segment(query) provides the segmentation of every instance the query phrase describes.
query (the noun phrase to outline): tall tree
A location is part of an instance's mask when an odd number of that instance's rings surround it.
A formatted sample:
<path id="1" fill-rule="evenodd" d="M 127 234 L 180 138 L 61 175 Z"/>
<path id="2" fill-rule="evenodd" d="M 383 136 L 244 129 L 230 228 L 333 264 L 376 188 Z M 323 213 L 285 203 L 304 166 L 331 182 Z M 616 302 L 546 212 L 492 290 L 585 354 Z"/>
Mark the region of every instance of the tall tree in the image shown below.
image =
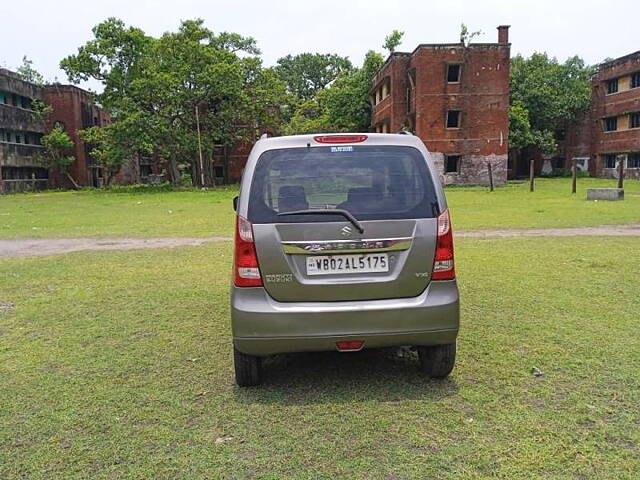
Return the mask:
<path id="1" fill-rule="evenodd" d="M 294 95 L 302 101 L 306 101 L 312 98 L 315 94 L 324 89 L 342 73 L 350 71 L 353 67 L 349 59 L 335 54 L 302 53 L 294 56 L 288 55 L 279 59 L 275 68 L 275 72 L 286 85 L 288 92 Z"/>
<path id="2" fill-rule="evenodd" d="M 557 147 L 554 137 L 555 131 L 575 122 L 589 107 L 591 94 L 590 79 L 593 69 L 585 64 L 581 58 L 574 56 L 561 63 L 554 58 L 549 58 L 546 53 L 534 53 L 531 57 L 525 58 L 519 55 L 512 57 L 510 87 L 511 109 L 510 143 L 512 148 L 520 149 L 529 146 L 536 146 L 545 153 L 552 153 Z"/>
<path id="3" fill-rule="evenodd" d="M 199 144 L 196 126 L 200 125 L 202 150 L 206 165 L 203 172 L 207 185 L 212 183 L 211 164 L 216 146 L 229 146 L 239 139 L 253 137 L 259 126 L 266 128 L 278 119 L 276 113 L 286 89 L 271 70 L 263 70 L 255 41 L 251 38 L 225 32 L 214 34 L 200 19 L 183 21 L 176 32 L 168 32 L 157 38 L 146 35 L 142 30 L 125 26 L 121 20 L 112 18 L 93 28 L 94 38 L 79 49 L 77 54 L 64 59 L 60 64 L 72 81 L 96 79 L 103 83 L 104 89 L 97 99 L 111 111 L 119 125 L 119 129 L 101 139 L 103 152 L 122 153 L 115 145 L 108 147 L 108 143 L 127 136 L 131 138 L 143 131 L 140 141 L 129 146 L 128 150 L 152 148 L 165 161 L 168 175 L 175 184 L 180 181 L 180 165 L 190 170 L 195 183 L 200 184 Z"/>
<path id="4" fill-rule="evenodd" d="M 318 132 L 359 132 L 368 131 L 371 120 L 371 104 L 369 100 L 369 93 L 372 79 L 382 64 L 384 59 L 378 52 L 370 51 L 366 54 L 362 68 L 355 68 L 343 73 L 327 88 L 318 92 L 315 97 L 302 103 L 296 110 L 291 120 L 286 126 L 286 133 L 295 134 Z"/>
<path id="5" fill-rule="evenodd" d="M 325 99 L 328 115 L 328 121 L 336 130 L 343 131 L 361 132 L 368 131 L 371 123 L 371 113 L 370 91 L 372 79 L 383 64 L 383 56 L 376 52 L 370 51 L 366 54 L 362 67 L 339 77 L 325 93 Z"/>

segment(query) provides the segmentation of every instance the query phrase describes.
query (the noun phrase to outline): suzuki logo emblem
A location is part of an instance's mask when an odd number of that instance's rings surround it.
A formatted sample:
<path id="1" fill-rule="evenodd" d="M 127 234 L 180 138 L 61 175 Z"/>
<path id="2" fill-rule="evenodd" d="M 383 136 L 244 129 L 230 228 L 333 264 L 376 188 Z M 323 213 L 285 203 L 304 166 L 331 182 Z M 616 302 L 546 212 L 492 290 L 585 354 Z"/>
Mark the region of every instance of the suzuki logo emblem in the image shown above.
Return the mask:
<path id="1" fill-rule="evenodd" d="M 351 236 L 352 232 L 352 231 L 351 227 L 347 226 L 344 226 L 341 230 L 341 234 L 346 237 Z"/>

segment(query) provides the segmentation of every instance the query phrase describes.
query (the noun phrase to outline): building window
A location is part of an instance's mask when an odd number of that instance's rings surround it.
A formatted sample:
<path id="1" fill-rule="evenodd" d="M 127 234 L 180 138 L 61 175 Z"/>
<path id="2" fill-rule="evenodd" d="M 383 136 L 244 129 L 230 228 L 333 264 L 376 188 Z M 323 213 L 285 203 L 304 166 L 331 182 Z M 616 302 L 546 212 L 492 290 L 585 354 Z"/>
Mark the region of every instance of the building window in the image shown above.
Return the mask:
<path id="1" fill-rule="evenodd" d="M 446 124 L 446 128 L 459 128 L 460 126 L 460 111 L 456 110 L 448 110 L 447 113 Z"/>
<path id="2" fill-rule="evenodd" d="M 640 112 L 635 112 L 630 114 L 629 128 L 640 128 Z"/>
<path id="3" fill-rule="evenodd" d="M 604 168 L 615 168 L 616 166 L 616 161 L 617 155 L 615 154 L 608 154 L 604 155 L 604 164 L 605 162 Z"/>
<path id="4" fill-rule="evenodd" d="M 612 94 L 618 92 L 618 78 L 610 80 L 607 83 L 607 92 L 608 94 Z"/>
<path id="5" fill-rule="evenodd" d="M 616 131 L 617 129 L 617 117 L 609 117 L 604 120 L 605 131 L 609 132 L 612 131 Z"/>
<path id="6" fill-rule="evenodd" d="M 558 141 L 564 141 L 566 138 L 566 132 L 564 129 L 560 129 L 555 131 L 555 139 Z"/>
<path id="7" fill-rule="evenodd" d="M 640 87 L 640 72 L 636 72 L 632 74 L 631 79 L 631 88 L 636 88 Z"/>
<path id="8" fill-rule="evenodd" d="M 460 82 L 460 78 L 461 66 L 458 64 L 451 64 L 447 66 L 447 82 L 450 83 L 458 83 Z"/>
<path id="9" fill-rule="evenodd" d="M 214 178 L 217 180 L 224 180 L 224 166 L 214 166 Z"/>
<path id="10" fill-rule="evenodd" d="M 627 160 L 627 168 L 631 168 L 636 169 L 640 168 L 640 152 L 633 152 L 628 155 Z"/>
<path id="11" fill-rule="evenodd" d="M 445 173 L 460 173 L 461 156 L 459 155 L 445 155 Z"/>

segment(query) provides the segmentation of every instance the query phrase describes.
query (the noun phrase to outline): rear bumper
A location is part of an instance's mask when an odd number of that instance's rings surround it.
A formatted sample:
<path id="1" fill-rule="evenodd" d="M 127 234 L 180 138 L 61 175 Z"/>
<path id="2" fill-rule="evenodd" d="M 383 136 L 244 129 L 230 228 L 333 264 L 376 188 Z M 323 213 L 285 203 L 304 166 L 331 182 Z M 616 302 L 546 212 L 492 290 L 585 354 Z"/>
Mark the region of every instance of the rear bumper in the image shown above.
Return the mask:
<path id="1" fill-rule="evenodd" d="M 263 288 L 232 288 L 231 309 L 233 339 L 235 347 L 242 352 L 253 355 L 266 355 L 290 352 L 335 350 L 337 340 L 363 340 L 366 348 L 406 345 L 430 345 L 455 342 L 459 326 L 459 296 L 456 281 L 432 281 L 427 289 L 418 297 L 383 300 L 336 302 L 278 302 L 271 298 Z"/>

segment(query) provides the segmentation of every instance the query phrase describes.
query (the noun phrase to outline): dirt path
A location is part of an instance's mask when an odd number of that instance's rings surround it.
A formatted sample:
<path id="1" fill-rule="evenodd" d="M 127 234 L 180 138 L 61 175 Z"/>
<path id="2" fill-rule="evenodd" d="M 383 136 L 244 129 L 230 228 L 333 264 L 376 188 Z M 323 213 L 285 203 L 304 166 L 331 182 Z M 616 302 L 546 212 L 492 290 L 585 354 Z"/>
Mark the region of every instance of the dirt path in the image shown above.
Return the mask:
<path id="1" fill-rule="evenodd" d="M 534 229 L 489 230 L 468 231 L 456 233 L 454 230 L 455 237 L 470 237 L 474 238 L 491 237 L 513 237 L 536 236 L 556 236 L 560 237 L 575 236 L 640 236 L 640 224 L 633 224 L 629 225 L 606 225 L 589 227 L 556 228 Z"/>
<path id="2" fill-rule="evenodd" d="M 137 239 L 133 238 L 108 238 L 42 239 L 0 240 L 0 258 L 7 257 L 42 256 L 88 250 L 98 251 L 103 250 L 123 250 L 157 248 L 169 248 L 183 246 L 199 246 L 206 243 L 213 242 L 227 241 L 232 239 L 226 237 L 212 237 L 200 238 L 178 237 L 167 237 L 165 238 Z"/>
<path id="3" fill-rule="evenodd" d="M 184 246 L 197 246 L 213 242 L 231 241 L 231 237 L 209 237 L 201 238 L 179 237 L 167 237 L 165 238 L 137 239 L 133 238 L 111 238 L 37 239 L 0 240 L 0 258 L 34 256 L 42 256 L 88 250 L 96 251 L 111 250 L 124 250 L 158 248 L 170 248 Z M 560 237 L 575 236 L 640 236 L 640 224 L 629 225 L 542 229 L 498 230 L 486 230 L 459 232 L 454 235 L 460 238 L 475 238 L 541 236 L 556 236 Z"/>

